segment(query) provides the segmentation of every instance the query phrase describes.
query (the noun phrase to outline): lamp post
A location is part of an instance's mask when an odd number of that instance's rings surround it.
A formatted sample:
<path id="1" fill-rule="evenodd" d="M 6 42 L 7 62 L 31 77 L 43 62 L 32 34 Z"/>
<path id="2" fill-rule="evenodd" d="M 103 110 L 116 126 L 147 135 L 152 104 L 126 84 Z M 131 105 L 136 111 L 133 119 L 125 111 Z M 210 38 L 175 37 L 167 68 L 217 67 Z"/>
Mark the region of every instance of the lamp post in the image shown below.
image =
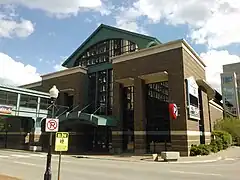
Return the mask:
<path id="1" fill-rule="evenodd" d="M 44 176 L 44 180 L 51 180 L 52 174 L 51 169 L 51 165 L 52 149 L 52 132 L 50 132 L 49 144 L 47 157 L 46 170 Z M 55 111 L 55 102 L 58 97 L 59 91 L 56 87 L 55 85 L 49 90 L 52 106 L 52 118 L 55 118 L 54 109 Z"/>

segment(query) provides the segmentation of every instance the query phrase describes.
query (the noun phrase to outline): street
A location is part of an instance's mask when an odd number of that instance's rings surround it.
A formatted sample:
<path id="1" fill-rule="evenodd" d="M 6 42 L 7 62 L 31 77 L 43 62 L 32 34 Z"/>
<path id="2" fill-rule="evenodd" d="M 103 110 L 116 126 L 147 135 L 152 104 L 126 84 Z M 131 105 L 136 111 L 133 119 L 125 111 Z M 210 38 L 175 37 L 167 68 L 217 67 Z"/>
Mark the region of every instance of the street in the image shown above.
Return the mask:
<path id="1" fill-rule="evenodd" d="M 210 180 L 239 180 L 239 173 L 240 159 L 227 159 L 210 163 L 194 163 L 188 164 L 174 163 L 152 162 L 140 161 L 142 162 L 130 162 L 92 159 L 76 158 L 69 156 L 62 156 L 61 175 L 61 180 L 96 180 L 94 179 L 103 180 L 144 180 L 148 179 L 155 180 L 163 179 L 164 180 Z M 43 180 L 43 175 L 45 170 L 46 160 L 46 154 L 42 153 L 18 152 L 0 150 L 0 174 L 3 174 L 17 177 L 23 180 Z M 57 178 L 58 156 L 53 154 L 52 163 L 53 176 L 52 179 L 56 180 Z"/>

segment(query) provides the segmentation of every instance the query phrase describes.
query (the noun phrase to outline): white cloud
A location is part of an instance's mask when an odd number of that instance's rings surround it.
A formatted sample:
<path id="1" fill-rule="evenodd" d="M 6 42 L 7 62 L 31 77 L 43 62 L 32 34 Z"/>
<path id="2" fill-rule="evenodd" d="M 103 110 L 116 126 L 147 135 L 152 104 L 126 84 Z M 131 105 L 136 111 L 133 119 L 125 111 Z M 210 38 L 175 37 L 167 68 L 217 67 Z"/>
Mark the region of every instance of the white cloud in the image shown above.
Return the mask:
<path id="1" fill-rule="evenodd" d="M 159 23 L 161 20 L 168 24 L 177 25 L 181 24 L 185 24 L 189 26 L 190 32 L 190 36 L 194 42 L 201 44 L 207 43 L 210 48 L 216 48 L 226 46 L 231 44 L 240 42 L 240 0 L 188 0 L 184 1 L 180 0 L 137 0 L 132 6 L 128 8 L 128 11 L 125 11 L 126 17 L 130 17 L 128 21 L 128 18 L 122 17 L 122 19 L 128 22 L 131 22 L 132 20 L 130 12 L 134 12 L 135 15 L 141 17 L 146 17 L 153 23 Z M 138 28 L 138 27 L 131 25 L 134 28 Z M 135 19 L 138 17 L 134 17 Z"/>
<path id="2" fill-rule="evenodd" d="M 61 61 L 60 59 L 61 62 L 54 65 L 54 69 L 55 71 L 59 71 L 67 69 L 67 68 L 62 66 L 63 62 L 69 57 L 67 56 L 60 56 Z"/>
<path id="3" fill-rule="evenodd" d="M 220 89 L 221 82 L 220 77 L 220 73 L 222 73 L 222 67 L 224 64 L 228 64 L 240 62 L 240 57 L 236 55 L 228 54 L 230 53 L 226 50 L 216 51 L 218 50 L 211 50 L 205 53 L 201 53 L 200 55 L 206 65 L 207 65 L 206 70 L 206 78 L 209 83 L 220 92 L 221 92 L 221 87 Z"/>
<path id="4" fill-rule="evenodd" d="M 26 65 L 20 62 L 16 61 L 12 58 L 6 54 L 0 52 L 0 83 L 7 83 L 17 85 L 21 85 L 39 81 L 41 80 L 40 74 L 38 74 L 36 68 L 28 64 Z"/>
<path id="5" fill-rule="evenodd" d="M 67 17 L 73 15 L 77 15 L 80 11 L 87 10 L 95 10 L 100 12 L 104 15 L 109 13 L 109 12 L 104 5 L 101 0 L 0 0 L 0 3 L 7 4 L 14 4 L 21 5 L 27 7 L 31 9 L 37 9 L 42 10 L 57 17 L 62 18 Z"/>
<path id="6" fill-rule="evenodd" d="M 54 68 L 55 71 L 59 71 L 67 69 L 67 68 L 62 66 L 62 64 L 63 62 L 60 63 L 55 65 Z"/>
<path id="7" fill-rule="evenodd" d="M 0 19 L 0 37 L 4 37 L 8 38 L 15 37 L 27 37 L 32 34 L 34 30 L 34 26 L 31 21 L 23 19 L 22 19 L 19 21 L 3 19 Z"/>
<path id="8" fill-rule="evenodd" d="M 125 29 L 126 30 L 140 33 L 145 34 L 146 34 L 146 30 L 145 32 L 142 27 L 137 21 L 138 17 L 142 14 L 134 8 L 129 8 L 121 7 L 120 9 L 119 7 L 119 12 L 116 17 L 115 15 L 116 22 L 116 26 L 119 28 Z"/>
<path id="9" fill-rule="evenodd" d="M 18 16 L 15 12 L 14 7 L 13 7 L 9 5 L 2 6 L 4 5 L 0 5 L 0 37 L 8 38 L 17 37 L 27 37 L 33 33 L 34 31 L 34 24 L 30 21 L 22 18 L 18 18 Z"/>

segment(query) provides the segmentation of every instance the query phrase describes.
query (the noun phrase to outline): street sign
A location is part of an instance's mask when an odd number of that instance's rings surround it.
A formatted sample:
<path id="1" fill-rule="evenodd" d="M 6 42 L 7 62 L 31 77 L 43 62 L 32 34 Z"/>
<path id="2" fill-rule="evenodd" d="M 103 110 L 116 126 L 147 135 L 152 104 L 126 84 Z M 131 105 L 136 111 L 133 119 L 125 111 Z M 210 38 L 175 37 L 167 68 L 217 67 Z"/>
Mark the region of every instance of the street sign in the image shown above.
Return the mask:
<path id="1" fill-rule="evenodd" d="M 61 151 L 59 152 L 64 151 L 68 151 L 68 147 L 69 133 L 67 132 L 57 132 L 56 134 L 55 147 L 55 151 Z"/>
<path id="2" fill-rule="evenodd" d="M 59 126 L 59 119 L 48 118 L 46 119 L 45 130 L 47 132 L 58 132 Z"/>

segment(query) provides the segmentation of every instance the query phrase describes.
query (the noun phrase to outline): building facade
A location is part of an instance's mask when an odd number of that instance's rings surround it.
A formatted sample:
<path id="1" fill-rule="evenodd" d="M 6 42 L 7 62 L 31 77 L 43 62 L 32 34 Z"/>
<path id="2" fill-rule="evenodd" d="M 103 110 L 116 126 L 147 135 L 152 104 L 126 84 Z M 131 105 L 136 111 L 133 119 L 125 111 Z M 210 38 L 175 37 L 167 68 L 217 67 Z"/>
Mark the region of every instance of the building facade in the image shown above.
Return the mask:
<path id="1" fill-rule="evenodd" d="M 240 110 L 239 106 L 240 100 L 239 102 L 240 90 L 240 63 L 233 63 L 235 64 L 231 64 L 223 65 L 223 73 L 221 73 L 221 85 L 223 100 L 224 107 L 225 111 L 227 111 L 231 113 L 237 117 L 240 117 Z"/>
<path id="2" fill-rule="evenodd" d="M 60 95 L 57 104 L 68 108 L 65 114 L 59 115 L 63 112 L 58 112 L 61 130 L 71 132 L 70 141 L 71 151 L 106 152 L 132 152 L 140 154 L 168 150 L 178 151 L 183 155 L 189 155 L 190 144 L 209 143 L 212 127 L 212 122 L 224 115 L 220 102 L 221 97 L 205 80 L 205 65 L 197 54 L 188 44 L 185 40 L 179 40 L 163 44 L 156 38 L 130 32 L 104 25 L 100 25 L 98 29 L 62 64 L 69 69 L 41 76 L 43 81 L 23 86 L 23 87 L 47 92 L 55 84 L 60 91 Z M 179 109 L 179 115 L 175 121 L 171 119 L 169 113 L 169 103 L 175 103 Z"/>
<path id="3" fill-rule="evenodd" d="M 41 133 L 41 121 L 48 116 L 49 111 L 47 109 L 50 104 L 49 100 L 50 98 L 48 93 L 44 93 L 39 91 L 35 91 L 27 89 L 3 85 L 0 85 L 0 148 L 6 148 L 29 149 L 31 145 L 38 144 Z"/>

